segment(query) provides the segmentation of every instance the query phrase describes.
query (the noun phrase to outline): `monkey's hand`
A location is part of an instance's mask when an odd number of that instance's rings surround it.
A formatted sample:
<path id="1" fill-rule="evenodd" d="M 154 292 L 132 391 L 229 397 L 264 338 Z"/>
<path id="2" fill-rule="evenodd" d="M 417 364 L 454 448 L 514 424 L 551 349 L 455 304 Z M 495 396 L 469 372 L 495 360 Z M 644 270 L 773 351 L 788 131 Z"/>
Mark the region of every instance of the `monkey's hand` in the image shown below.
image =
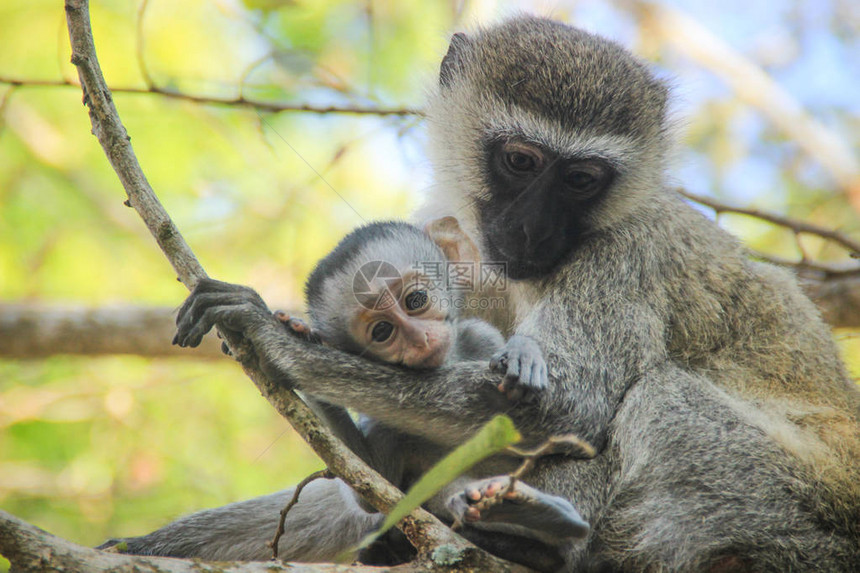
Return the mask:
<path id="1" fill-rule="evenodd" d="M 288 333 L 310 342 L 321 343 L 322 341 L 319 335 L 307 323 L 300 319 L 289 315 L 288 313 L 278 310 L 273 313 L 274 318 L 283 323 Z"/>
<path id="2" fill-rule="evenodd" d="M 555 545 L 574 539 L 587 536 L 590 526 L 567 500 L 560 497 L 547 494 L 516 480 L 512 485 L 510 476 L 498 476 L 473 482 L 461 492 L 449 498 L 447 506 L 456 523 L 464 523 L 469 525 L 492 524 L 505 527 L 490 527 L 536 538 Z"/>
<path id="3" fill-rule="evenodd" d="M 250 288 L 214 280 L 206 278 L 200 281 L 180 308 L 176 317 L 177 332 L 171 343 L 184 347 L 197 347 L 201 342 L 204 335 L 217 325 L 219 329 L 234 336 L 247 335 L 248 331 L 263 324 L 274 323 L 283 328 L 273 316 L 260 296 Z"/>
<path id="4" fill-rule="evenodd" d="M 514 335 L 507 342 L 504 347 L 491 358 L 490 365 L 491 370 L 505 375 L 497 388 L 512 400 L 518 400 L 528 391 L 535 391 L 545 389 L 548 384 L 548 371 L 541 349 L 535 341 L 526 336 Z"/>

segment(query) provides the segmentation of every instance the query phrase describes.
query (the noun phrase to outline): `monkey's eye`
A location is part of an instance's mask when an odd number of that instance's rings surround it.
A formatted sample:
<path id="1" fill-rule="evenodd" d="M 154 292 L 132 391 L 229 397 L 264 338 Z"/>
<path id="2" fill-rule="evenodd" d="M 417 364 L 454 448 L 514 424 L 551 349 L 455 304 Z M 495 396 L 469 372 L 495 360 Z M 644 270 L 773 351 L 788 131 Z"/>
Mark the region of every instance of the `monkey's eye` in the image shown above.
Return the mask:
<path id="1" fill-rule="evenodd" d="M 612 170 L 605 166 L 595 163 L 577 163 L 566 170 L 562 176 L 562 180 L 567 187 L 580 195 L 588 196 L 596 193 L 604 188 L 609 182 L 612 176 Z"/>
<path id="2" fill-rule="evenodd" d="M 585 171 L 573 171 L 566 174 L 564 178 L 566 184 L 575 188 L 587 188 L 593 185 L 597 182 L 597 178 L 592 174 Z"/>
<path id="3" fill-rule="evenodd" d="M 523 173 L 533 171 L 536 167 L 538 162 L 535 157 L 530 154 L 518 151 L 512 151 L 505 154 L 505 161 L 507 166 L 511 171 Z"/>
<path id="4" fill-rule="evenodd" d="M 419 310 L 425 307 L 429 301 L 429 296 L 426 290 L 416 290 L 406 296 L 404 300 L 406 309 L 408 311 L 414 311 Z"/>
<path id="5" fill-rule="evenodd" d="M 371 337 L 374 342 L 384 342 L 390 338 L 393 332 L 394 328 L 390 322 L 384 321 L 380 321 L 372 328 Z"/>

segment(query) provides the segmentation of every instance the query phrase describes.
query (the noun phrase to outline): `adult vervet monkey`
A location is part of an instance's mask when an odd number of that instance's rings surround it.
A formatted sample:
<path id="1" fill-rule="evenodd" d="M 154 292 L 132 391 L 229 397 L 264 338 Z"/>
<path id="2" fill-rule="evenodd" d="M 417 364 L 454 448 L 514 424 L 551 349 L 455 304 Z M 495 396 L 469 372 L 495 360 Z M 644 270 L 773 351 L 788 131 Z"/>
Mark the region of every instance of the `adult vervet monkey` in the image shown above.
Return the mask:
<path id="1" fill-rule="evenodd" d="M 427 118 L 438 185 L 436 198 L 479 239 L 485 260 L 505 261 L 519 291 L 516 333 L 537 339 L 547 358 L 551 384 L 530 403 L 499 400 L 498 379 L 481 364 L 461 363 L 422 373 L 369 362 L 289 337 L 260 298 L 251 289 L 207 280 L 198 285 L 179 313 L 177 343 L 194 347 L 213 325 L 244 334 L 254 346 L 262 368 L 275 379 L 332 403 L 353 407 L 389 425 L 443 444 L 455 444 L 500 410 L 510 414 L 527 440 L 538 442 L 554 434 L 577 433 L 599 448 L 595 460 L 544 459 L 528 478 L 538 489 L 568 498 L 593 527 L 588 541 L 570 544 L 566 568 L 575 572 L 595 564 L 622 571 L 848 571 L 860 561 L 860 450 L 857 421 L 860 399 L 840 360 L 826 326 L 787 272 L 749 259 L 734 239 L 680 200 L 665 182 L 667 88 L 643 64 L 612 42 L 550 20 L 520 16 L 468 35 L 456 34 L 442 65 L 439 87 L 430 102 Z"/>

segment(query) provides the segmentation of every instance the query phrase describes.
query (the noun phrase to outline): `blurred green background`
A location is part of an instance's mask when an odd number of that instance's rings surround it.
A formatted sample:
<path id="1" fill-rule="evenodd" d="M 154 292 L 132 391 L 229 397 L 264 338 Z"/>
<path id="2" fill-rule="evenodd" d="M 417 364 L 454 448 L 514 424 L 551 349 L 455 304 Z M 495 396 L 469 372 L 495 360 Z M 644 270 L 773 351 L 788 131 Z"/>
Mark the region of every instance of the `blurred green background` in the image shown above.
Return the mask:
<path id="1" fill-rule="evenodd" d="M 676 108 L 683 134 L 675 175 L 689 191 L 795 216 L 858 236 L 860 221 L 829 170 L 714 72 L 655 35 L 642 15 L 643 2 L 541 2 L 222 0 L 95 1 L 91 7 L 95 39 L 103 71 L 111 87 L 145 91 L 152 88 L 210 99 L 247 99 L 285 104 L 409 110 L 421 108 L 425 86 L 433 82 L 451 30 L 524 10 L 552 15 L 617 39 L 653 61 L 676 86 Z M 186 512 L 273 491 L 296 482 L 322 465 L 229 359 L 54 356 L 43 360 L 0 359 L 0 507 L 58 535 L 92 546 L 111 536 L 142 534 Z M 408 216 L 430 181 L 420 116 L 285 111 L 276 114 L 250 106 L 198 102 L 157 94 L 116 91 L 113 96 L 149 180 L 211 277 L 254 286 L 275 308 L 300 309 L 302 283 L 317 259 L 362 220 Z M 177 307 L 187 294 L 136 214 L 122 205 L 125 195 L 93 135 L 78 87 L 60 85 L 78 80 L 70 56 L 63 9 L 57 0 L 3 0 L 0 10 L 0 303 L 137 304 Z M 718 3 L 671 2 L 731 49 L 767 74 L 856 158 L 860 135 L 858 4 L 849 0 L 752 3 L 731 0 Z M 798 256 L 792 234 L 750 218 L 726 217 L 720 221 L 757 249 L 783 257 Z M 858 333 L 836 332 L 854 374 L 860 372 Z M 818 261 L 842 261 L 846 253 L 809 239 L 806 251 Z"/>

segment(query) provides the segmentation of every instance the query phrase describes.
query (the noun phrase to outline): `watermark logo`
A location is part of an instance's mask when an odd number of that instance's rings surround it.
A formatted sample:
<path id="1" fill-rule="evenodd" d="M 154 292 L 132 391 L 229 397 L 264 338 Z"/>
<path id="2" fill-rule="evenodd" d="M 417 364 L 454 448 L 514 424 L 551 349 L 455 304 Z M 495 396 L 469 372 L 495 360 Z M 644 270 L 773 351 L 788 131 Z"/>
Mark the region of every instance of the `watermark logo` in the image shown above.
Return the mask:
<path id="1" fill-rule="evenodd" d="M 405 291 L 425 290 L 432 304 L 443 307 L 452 305 L 459 308 L 499 308 L 505 305 L 503 297 L 494 296 L 505 291 L 507 287 L 506 263 L 484 262 L 447 262 L 435 261 L 417 262 L 412 266 L 408 285 L 396 266 L 386 261 L 371 261 L 362 265 L 353 277 L 353 293 L 356 300 L 361 306 L 369 310 L 384 311 L 399 303 L 399 294 Z M 438 296 L 443 290 L 459 296 Z"/>
<path id="2" fill-rule="evenodd" d="M 402 276 L 395 266 L 385 261 L 372 261 L 362 265 L 355 274 L 353 280 L 353 293 L 357 302 L 363 307 L 369 310 L 386 310 L 398 303 L 398 297 L 395 293 L 400 291 L 399 285 L 403 282 Z M 383 285 L 381 289 L 373 288 L 378 283 Z"/>

